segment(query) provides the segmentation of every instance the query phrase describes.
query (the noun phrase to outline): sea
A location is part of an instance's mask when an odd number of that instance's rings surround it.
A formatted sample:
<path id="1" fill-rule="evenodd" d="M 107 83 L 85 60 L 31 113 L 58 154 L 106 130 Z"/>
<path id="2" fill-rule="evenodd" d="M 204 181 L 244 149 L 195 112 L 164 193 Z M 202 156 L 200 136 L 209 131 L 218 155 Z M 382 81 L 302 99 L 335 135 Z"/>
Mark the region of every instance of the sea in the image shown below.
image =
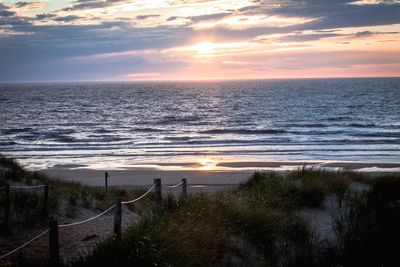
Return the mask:
<path id="1" fill-rule="evenodd" d="M 41 169 L 68 166 L 72 168 L 125 168 L 139 166 L 173 166 L 181 168 L 192 162 L 211 160 L 216 162 L 233 161 L 293 161 L 298 162 L 325 161 L 400 163 L 400 78 L 354 78 L 348 79 L 311 79 L 169 82 L 102 82 L 0 84 L 0 154 L 15 158 L 29 169 Z"/>

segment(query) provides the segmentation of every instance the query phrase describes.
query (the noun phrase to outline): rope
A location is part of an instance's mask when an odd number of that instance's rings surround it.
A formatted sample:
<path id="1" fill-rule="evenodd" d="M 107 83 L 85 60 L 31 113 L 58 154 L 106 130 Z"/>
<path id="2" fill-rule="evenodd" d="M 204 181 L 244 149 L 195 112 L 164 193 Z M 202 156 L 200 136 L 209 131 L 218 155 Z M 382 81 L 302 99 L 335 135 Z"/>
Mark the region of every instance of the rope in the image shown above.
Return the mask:
<path id="1" fill-rule="evenodd" d="M 180 183 L 175 185 L 167 185 L 167 187 L 171 188 L 175 188 L 179 186 L 183 185 L 183 182 Z"/>
<path id="2" fill-rule="evenodd" d="M 36 186 L 10 186 L 10 188 L 17 189 L 33 189 L 45 187 L 45 185 L 38 185 Z"/>
<path id="3" fill-rule="evenodd" d="M 128 201 L 121 202 L 121 204 L 129 204 L 137 201 L 143 198 L 148 194 L 155 188 L 156 184 L 154 184 L 149 190 L 139 197 L 135 199 Z"/>
<path id="4" fill-rule="evenodd" d="M 12 189 L 10 188 L 17 189 L 32 189 L 45 187 L 45 185 L 28 186 L 11 186 L 10 184 L 9 188 Z M 6 186 L 2 187 L 0 187 L 0 190 L 2 190 L 8 187 Z"/>
<path id="5" fill-rule="evenodd" d="M 78 222 L 67 224 L 63 224 L 57 226 L 60 228 L 66 227 L 82 224 L 88 222 L 97 218 L 103 215 L 114 208 L 117 205 L 115 204 L 113 205 L 104 211 L 97 215 L 88 219 Z"/>
<path id="6" fill-rule="evenodd" d="M 116 204 L 113 205 L 104 211 L 97 215 L 85 220 L 78 222 L 67 224 L 63 224 L 57 226 L 60 228 L 67 227 L 82 224 L 88 222 L 97 218 L 105 214 L 111 210 L 115 207 L 116 207 Z M 135 199 L 129 201 L 121 202 L 121 204 L 127 204 L 132 203 L 141 199 L 151 192 L 154 188 L 156 185 L 155 183 L 148 191 L 141 196 Z"/>
<path id="7" fill-rule="evenodd" d="M 188 185 L 188 187 L 196 188 L 209 187 L 208 185 Z"/>
<path id="8" fill-rule="evenodd" d="M 82 221 L 68 224 L 61 224 L 57 226 L 60 228 L 68 227 L 85 223 L 93 220 L 105 214 L 111 210 L 115 207 L 116 207 L 116 203 L 104 211 L 97 215 Z M 49 229 L 47 229 L 41 233 L 22 245 L 9 252 L 5 254 L 0 256 L 0 260 L 5 258 L 9 256 L 28 245 L 45 234 L 49 232 Z M 121 202 L 121 204 L 127 204 L 135 202 L 143 198 L 147 195 L 155 188 L 156 184 L 154 184 L 151 188 L 138 198 L 128 201 Z M 44 187 L 44 185 L 39 185 L 41 186 L 10 186 L 10 188 L 35 188 Z M 176 187 L 182 184 L 181 182 L 180 184 L 172 186 Z M 1 187 L 0 190 L 1 190 L 7 187 Z"/>
<path id="9" fill-rule="evenodd" d="M 24 244 L 5 254 L 1 256 L 0 255 L 0 260 L 5 258 L 16 252 L 21 249 L 25 247 L 35 240 L 39 238 L 45 234 L 50 230 L 48 229 L 46 230 L 35 237 Z"/>

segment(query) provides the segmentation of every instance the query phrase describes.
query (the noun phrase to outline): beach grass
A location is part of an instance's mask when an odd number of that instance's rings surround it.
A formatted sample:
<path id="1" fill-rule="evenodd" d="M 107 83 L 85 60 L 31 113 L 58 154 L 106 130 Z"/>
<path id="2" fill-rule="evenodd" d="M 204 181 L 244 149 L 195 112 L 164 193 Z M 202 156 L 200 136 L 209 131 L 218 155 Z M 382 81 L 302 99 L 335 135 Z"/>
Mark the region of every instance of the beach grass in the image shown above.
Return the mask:
<path id="1" fill-rule="evenodd" d="M 383 266 L 395 266 L 388 263 L 395 262 L 397 258 L 395 241 L 400 230 L 398 205 L 400 198 L 400 175 L 383 176 L 370 180 L 348 170 L 334 171 L 301 168 L 284 176 L 273 173 L 257 172 L 234 190 L 210 195 L 199 194 L 183 199 L 176 199 L 170 195 L 164 199 L 163 213 L 146 217 L 130 227 L 121 240 L 108 240 L 100 244 L 92 254 L 84 256 L 70 266 L 92 266 L 104 261 L 110 264 L 116 263 L 120 266 Z M 329 194 L 338 198 L 337 208 L 343 211 L 334 219 L 337 242 L 320 242 L 312 227 L 299 216 L 296 211 L 309 207 L 323 209 L 324 200 Z M 356 192 L 351 190 L 351 184 L 355 181 L 367 181 L 370 186 L 366 191 Z M 130 255 L 134 251 L 143 251 L 138 254 Z M 140 245 L 140 250 L 133 249 Z"/>
<path id="2" fill-rule="evenodd" d="M 101 211 L 112 205 L 117 198 L 126 199 L 131 199 L 141 195 L 144 190 L 126 190 L 110 186 L 107 190 L 103 187 L 92 187 L 73 181 L 64 181 L 53 177 L 49 177 L 41 172 L 35 171 L 27 171 L 13 159 L 0 155 L 0 165 L 3 169 L 0 173 L 0 187 L 10 184 L 26 186 L 49 184 L 48 214 L 56 214 L 62 217 L 66 217 L 71 219 L 75 218 L 79 209 L 83 208 Z M 47 218 L 43 212 L 43 203 L 44 193 L 42 188 L 33 190 L 10 190 L 11 206 L 11 219 L 10 223 L 11 231 L 15 225 L 15 231 L 18 231 L 19 226 L 30 227 L 47 224 Z M 4 207 L 5 203 L 4 194 L 0 194 L 0 208 Z M 135 208 L 135 212 L 141 213 L 141 208 Z"/>
<path id="3" fill-rule="evenodd" d="M 93 249 L 64 264 L 70 267 L 103 266 L 279 266 L 285 267 L 294 266 L 312 267 L 317 266 L 397 266 L 397 242 L 400 237 L 400 175 L 396 174 L 378 176 L 373 178 L 347 170 L 335 171 L 305 167 L 283 174 L 271 172 L 256 172 L 243 183 L 231 190 L 208 194 L 202 193 L 191 194 L 185 197 L 169 194 L 163 195 L 162 206 L 150 205 L 140 211 L 141 216 L 124 231 L 121 240 L 112 236 L 97 243 Z M 108 198 L 131 193 L 116 190 L 111 192 L 74 183 L 54 181 L 47 177 L 37 176 L 30 181 L 47 181 L 60 188 L 69 198 L 69 216 L 74 217 L 75 207 L 82 205 L 97 209 L 102 203 L 108 203 Z M 322 240 L 318 233 L 318 228 L 301 215 L 302 211 L 307 210 L 325 212 L 327 199 L 335 199 L 335 213 L 332 218 L 333 239 Z M 33 259 L 20 258 L 17 266 L 46 266 L 46 261 L 38 265 Z M 363 183 L 361 190 L 354 190 L 355 185 Z M 88 203 L 90 199 L 98 204 Z"/>
<path id="4" fill-rule="evenodd" d="M 338 239 L 338 243 L 340 254 L 344 263 L 348 266 L 395 266 L 399 264 L 398 253 L 398 242 L 400 239 L 400 179 L 399 175 L 384 175 L 371 181 L 369 189 L 363 192 L 353 195 L 348 206 L 343 214 L 336 219 L 335 224 L 335 229 Z"/>

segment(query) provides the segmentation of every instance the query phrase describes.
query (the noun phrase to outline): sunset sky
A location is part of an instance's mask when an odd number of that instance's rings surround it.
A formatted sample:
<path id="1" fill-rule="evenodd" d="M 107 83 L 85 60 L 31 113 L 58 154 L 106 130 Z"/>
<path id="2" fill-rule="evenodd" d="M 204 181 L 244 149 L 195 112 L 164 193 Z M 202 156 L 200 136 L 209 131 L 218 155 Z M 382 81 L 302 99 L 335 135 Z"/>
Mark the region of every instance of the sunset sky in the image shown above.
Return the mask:
<path id="1" fill-rule="evenodd" d="M 396 0 L 290 0 L 275 1 L 249 0 L 45 0 L 28 1 L 12 0 L 0 0 L 0 82 L 55 81 L 150 80 L 242 79 L 279 78 L 332 77 L 400 76 L 400 1 Z"/>

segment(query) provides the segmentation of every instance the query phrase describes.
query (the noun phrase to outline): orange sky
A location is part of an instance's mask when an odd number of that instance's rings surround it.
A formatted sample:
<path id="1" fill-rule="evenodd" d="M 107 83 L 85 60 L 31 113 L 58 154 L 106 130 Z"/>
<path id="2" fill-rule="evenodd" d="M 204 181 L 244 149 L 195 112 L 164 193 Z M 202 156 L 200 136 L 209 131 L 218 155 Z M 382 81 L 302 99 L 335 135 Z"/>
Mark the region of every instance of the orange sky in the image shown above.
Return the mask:
<path id="1" fill-rule="evenodd" d="M 0 65 L 5 71 L 0 76 L 0 81 L 49 80 L 161 80 L 238 79 L 334 77 L 367 77 L 400 76 L 400 1 L 367 0 L 361 1 L 263 1 L 241 0 L 236 1 L 190 0 L 149 1 L 141 0 L 95 0 L 87 1 L 49 0 L 25 1 L 8 0 L 0 2 L 0 49 L 3 60 Z"/>

